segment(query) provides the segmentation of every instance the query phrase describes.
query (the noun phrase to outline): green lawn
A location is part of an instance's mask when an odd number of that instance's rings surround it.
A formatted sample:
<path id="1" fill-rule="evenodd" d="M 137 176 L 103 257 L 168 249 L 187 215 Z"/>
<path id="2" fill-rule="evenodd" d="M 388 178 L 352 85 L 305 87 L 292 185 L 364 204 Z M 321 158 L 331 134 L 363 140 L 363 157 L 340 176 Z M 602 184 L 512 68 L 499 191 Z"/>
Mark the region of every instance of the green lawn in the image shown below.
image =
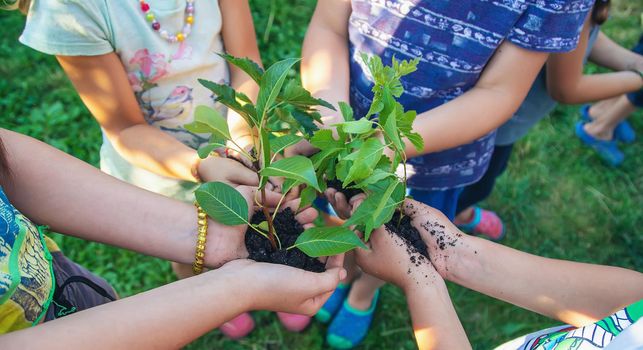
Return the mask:
<path id="1" fill-rule="evenodd" d="M 577 105 L 557 108 L 550 118 L 538 125 L 527 138 L 518 143 L 506 175 L 500 179 L 495 192 L 484 206 L 497 210 L 507 223 L 508 233 L 504 244 L 525 251 L 544 256 L 620 266 L 643 271 L 643 236 L 637 228 L 643 226 L 643 145 L 643 123 L 641 111 L 633 115 L 632 122 L 639 133 L 639 141 L 625 148 L 626 162 L 619 170 L 607 167 L 573 136 L 573 125 L 578 118 Z M 94 165 L 98 163 L 100 139 L 100 130 L 51 56 L 47 57 L 21 45 L 17 41 L 25 19 L 20 14 L 0 12 L 0 22 L 5 33 L 0 40 L 0 126 L 35 137 Z M 117 249 L 66 237 L 56 236 L 66 254 L 107 279 L 125 297 L 174 280 L 169 263 Z M 451 284 L 451 295 L 474 348 L 487 349 L 527 332 L 553 325 L 557 322 Z M 299 56 L 301 43 L 315 0 L 298 0 L 287 6 L 276 6 L 276 0 L 252 0 L 263 59 L 267 65 L 286 57 Z M 259 312 L 254 314 L 258 327 L 248 339 L 238 342 L 226 340 L 215 330 L 190 346 L 195 349 L 323 349 L 324 326 L 315 323 L 303 334 L 289 334 L 279 324 L 273 314 Z M 384 289 L 372 330 L 362 349 L 414 349 L 415 345 L 403 296 L 400 290 L 389 286 Z M 621 0 L 612 18 L 604 27 L 604 32 L 628 48 L 638 39 L 642 6 Z"/>

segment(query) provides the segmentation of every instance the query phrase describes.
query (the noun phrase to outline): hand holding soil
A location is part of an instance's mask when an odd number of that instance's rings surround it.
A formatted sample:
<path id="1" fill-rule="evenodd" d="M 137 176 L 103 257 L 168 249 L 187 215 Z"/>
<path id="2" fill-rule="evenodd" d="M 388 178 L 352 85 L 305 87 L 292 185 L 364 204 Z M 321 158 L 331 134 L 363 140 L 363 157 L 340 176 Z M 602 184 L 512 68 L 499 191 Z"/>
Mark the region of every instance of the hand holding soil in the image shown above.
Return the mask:
<path id="1" fill-rule="evenodd" d="M 346 272 L 343 268 L 343 255 L 328 258 L 325 272 L 319 273 L 308 272 L 303 270 L 283 265 L 260 263 L 249 260 L 238 260 L 229 262 L 220 268 L 221 272 L 230 272 L 230 278 L 236 280 L 237 285 L 241 286 L 239 300 L 247 300 L 249 304 L 246 309 L 251 310 L 265 310 L 286 312 L 313 316 L 330 296 L 337 286 L 340 280 L 346 276 Z M 251 294 L 252 297 L 245 297 L 245 294 Z"/>

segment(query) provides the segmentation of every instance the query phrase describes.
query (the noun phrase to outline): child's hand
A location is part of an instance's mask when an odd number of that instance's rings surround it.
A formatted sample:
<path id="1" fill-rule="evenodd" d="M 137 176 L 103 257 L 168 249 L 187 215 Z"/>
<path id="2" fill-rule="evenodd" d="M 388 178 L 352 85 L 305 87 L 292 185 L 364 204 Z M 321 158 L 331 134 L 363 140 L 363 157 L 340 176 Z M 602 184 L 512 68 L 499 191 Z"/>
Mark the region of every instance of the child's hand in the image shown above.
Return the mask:
<path id="1" fill-rule="evenodd" d="M 247 258 L 249 254 L 245 245 L 245 236 L 247 229 L 247 225 L 229 226 L 225 226 L 210 219 L 207 237 L 205 258 L 207 267 L 216 268 L 224 264 L 229 261 Z M 244 197 L 248 203 L 249 211 L 249 216 L 259 209 L 255 204 L 261 197 L 256 187 L 244 186 L 240 186 L 236 188 Z M 318 214 L 316 210 L 309 207 L 298 212 L 295 216 L 296 220 L 305 228 L 311 227 Z M 275 208 L 278 204 L 281 198 L 279 193 L 267 190 L 265 200 L 262 204 L 269 208 Z M 299 199 L 295 199 L 282 204 L 281 209 L 289 208 L 296 212 L 299 206 Z"/>
<path id="2" fill-rule="evenodd" d="M 248 301 L 247 310 L 265 310 L 286 312 L 313 316 L 317 312 L 330 296 L 340 282 L 346 275 L 346 271 L 342 268 L 343 260 L 343 255 L 328 258 L 326 266 L 327 270 L 322 273 L 314 273 L 283 265 L 254 262 L 250 260 L 239 260 L 228 263 L 219 270 L 223 272 L 228 270 L 235 274 L 235 278 L 241 279 L 241 284 L 244 288 L 240 300 Z"/>
<path id="3" fill-rule="evenodd" d="M 215 156 L 211 156 L 199 162 L 198 169 L 199 175 L 204 182 L 212 182 L 217 181 L 226 183 L 234 187 L 242 185 L 251 186 L 258 186 L 259 180 L 257 173 L 235 160 Z"/>
<path id="4" fill-rule="evenodd" d="M 452 280 L 454 271 L 460 270 L 455 264 L 460 264 L 465 256 L 470 255 L 463 253 L 470 251 L 468 241 L 471 237 L 463 233 L 440 211 L 422 203 L 407 198 L 404 203 L 403 208 L 405 215 L 410 216 L 412 225 L 418 230 L 423 240 L 427 245 L 429 255 L 433 265 L 441 276 L 446 279 Z"/>
<path id="5" fill-rule="evenodd" d="M 366 250 L 359 248 L 355 250 L 356 261 L 363 271 L 378 278 L 391 282 L 407 292 L 415 288 L 420 288 L 425 287 L 427 283 L 433 283 L 434 281 L 442 279 L 435 269 L 430 260 L 408 246 L 404 240 L 384 227 L 381 227 L 372 232 L 368 245 L 371 250 Z"/>

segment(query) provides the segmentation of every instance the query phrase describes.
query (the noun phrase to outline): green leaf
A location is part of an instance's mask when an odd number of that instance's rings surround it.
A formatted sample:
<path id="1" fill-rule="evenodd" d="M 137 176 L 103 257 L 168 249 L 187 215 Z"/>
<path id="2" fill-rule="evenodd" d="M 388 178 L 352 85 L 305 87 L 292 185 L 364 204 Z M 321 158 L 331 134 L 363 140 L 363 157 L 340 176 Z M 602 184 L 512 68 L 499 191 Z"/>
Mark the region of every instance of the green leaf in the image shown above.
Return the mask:
<path id="1" fill-rule="evenodd" d="M 264 130 L 260 130 L 260 136 L 259 134 L 260 142 L 260 148 L 261 152 L 260 156 L 262 160 L 261 167 L 265 167 L 269 166 L 271 162 L 270 141 L 268 132 Z M 260 181 L 259 188 L 264 188 L 264 187 L 268 181 L 268 174 L 260 177 Z"/>
<path id="2" fill-rule="evenodd" d="M 301 125 L 302 131 L 311 136 L 315 131 L 319 129 L 317 125 L 315 124 L 315 120 L 320 119 L 315 117 L 319 114 L 315 112 L 303 112 L 298 109 L 293 109 L 291 112 L 292 117 Z"/>
<path id="3" fill-rule="evenodd" d="M 260 89 L 257 100 L 256 107 L 257 115 L 261 125 L 268 111 L 272 106 L 276 99 L 283 85 L 289 71 L 300 59 L 290 58 L 278 62 L 274 64 L 265 72 L 260 81 Z"/>
<path id="4" fill-rule="evenodd" d="M 405 134 L 405 137 L 414 145 L 415 149 L 419 152 L 423 152 L 424 148 L 424 141 L 422 137 L 417 133 L 412 132 L 412 133 Z"/>
<path id="5" fill-rule="evenodd" d="M 248 58 L 239 58 L 226 54 L 218 54 L 223 58 L 229 63 L 237 67 L 243 71 L 250 76 L 258 85 L 264 72 L 262 68 L 255 62 Z"/>
<path id="6" fill-rule="evenodd" d="M 396 179 L 392 179 L 380 184 L 386 186 L 384 191 L 380 191 L 374 192 L 367 197 L 344 224 L 347 227 L 353 225 L 364 230 L 365 242 L 369 239 L 373 229 L 377 228 L 389 221 L 392 217 L 396 208 L 402 203 L 404 196 L 404 185 Z"/>
<path id="7" fill-rule="evenodd" d="M 364 134 L 368 132 L 373 130 L 373 123 L 369 120 L 365 118 L 361 118 L 361 119 L 354 121 L 345 122 L 336 124 L 333 125 L 342 130 L 342 132 L 353 134 Z"/>
<path id="8" fill-rule="evenodd" d="M 209 182 L 201 185 L 195 192 L 196 199 L 199 204 L 211 218 L 220 223 L 231 226 L 244 224 L 248 224 L 248 205 L 245 198 L 235 189 L 229 185 L 221 182 Z"/>
<path id="9" fill-rule="evenodd" d="M 343 143 L 333 137 L 333 132 L 329 129 L 323 129 L 315 132 L 313 136 L 310 139 L 310 143 L 317 148 L 323 151 L 330 148 L 342 148 Z"/>
<path id="10" fill-rule="evenodd" d="M 348 122 L 349 121 L 354 121 L 354 114 L 353 110 L 349 104 L 345 102 L 341 101 L 339 103 L 339 107 L 342 115 L 344 119 L 344 121 Z"/>
<path id="11" fill-rule="evenodd" d="M 194 114 L 195 122 L 207 125 L 211 129 L 210 131 L 218 136 L 225 138 L 226 140 L 230 140 L 231 138 L 228 125 L 226 120 L 219 112 L 212 108 L 205 106 L 201 105 L 196 107 Z"/>
<path id="12" fill-rule="evenodd" d="M 315 227 L 305 230 L 298 238 L 292 247 L 297 247 L 306 254 L 311 257 L 331 256 L 343 253 L 358 247 L 368 249 L 353 231 L 345 227 L 333 226 L 335 227 Z"/>
<path id="13" fill-rule="evenodd" d="M 291 134 L 287 134 L 276 138 L 270 141 L 271 153 L 276 154 L 288 147 L 295 144 L 303 139 L 302 137 L 295 135 Z"/>
<path id="14" fill-rule="evenodd" d="M 365 187 L 369 185 L 377 183 L 387 178 L 391 177 L 395 178 L 396 176 L 395 174 L 379 169 L 375 169 L 371 175 L 367 178 L 359 183 L 360 187 Z"/>
<path id="15" fill-rule="evenodd" d="M 250 126 L 254 126 L 258 125 L 258 120 L 255 109 L 248 103 L 241 105 L 237 99 L 237 92 L 229 86 L 225 84 L 221 84 L 202 79 L 197 79 L 203 86 L 212 91 L 215 96 L 215 101 L 219 102 L 238 113 Z"/>
<path id="16" fill-rule="evenodd" d="M 393 116 L 389 116 L 384 123 L 383 128 L 385 132 L 385 136 L 387 140 L 393 143 L 397 149 L 403 151 L 405 148 L 399 136 L 399 132 L 397 128 L 396 118 Z"/>
<path id="17" fill-rule="evenodd" d="M 357 181 L 368 178 L 372 174 L 375 167 L 378 163 L 385 147 L 377 138 L 370 138 L 364 142 L 364 144 L 360 147 L 358 152 L 352 154 L 353 157 L 345 159 L 350 159 L 354 158 L 353 164 L 348 173 L 347 177 L 343 184 L 345 188 L 351 181 Z"/>
<path id="18" fill-rule="evenodd" d="M 300 202 L 299 209 L 307 207 L 311 205 L 316 197 L 317 197 L 317 192 L 314 188 L 307 186 L 301 191 L 300 196 Z"/>
<path id="19" fill-rule="evenodd" d="M 312 107 L 320 105 L 335 111 L 335 109 L 331 104 L 324 100 L 315 98 L 311 95 L 309 91 L 300 86 L 298 82 L 294 80 L 287 81 L 283 90 L 277 100 L 281 102 L 285 102 L 297 107 L 298 109 L 307 110 Z"/>
<path id="20" fill-rule="evenodd" d="M 267 233 L 269 232 L 269 226 L 267 221 L 263 221 L 256 225 L 256 227 L 263 231 Z"/>
<path id="21" fill-rule="evenodd" d="M 200 134 L 205 133 L 209 133 L 211 132 L 211 128 L 206 124 L 194 121 L 192 123 L 184 124 L 183 127 L 187 130 L 193 133 Z"/>
<path id="22" fill-rule="evenodd" d="M 210 155 L 212 151 L 223 146 L 225 145 L 223 145 L 214 143 L 210 143 L 206 145 L 201 147 L 196 151 L 201 159 L 205 159 L 206 158 Z"/>
<path id="23" fill-rule="evenodd" d="M 269 166 L 261 170 L 261 176 L 281 176 L 289 179 L 293 179 L 307 184 L 320 191 L 313 165 L 309 158 L 302 156 L 293 156 L 295 157 L 285 158 L 273 163 Z"/>

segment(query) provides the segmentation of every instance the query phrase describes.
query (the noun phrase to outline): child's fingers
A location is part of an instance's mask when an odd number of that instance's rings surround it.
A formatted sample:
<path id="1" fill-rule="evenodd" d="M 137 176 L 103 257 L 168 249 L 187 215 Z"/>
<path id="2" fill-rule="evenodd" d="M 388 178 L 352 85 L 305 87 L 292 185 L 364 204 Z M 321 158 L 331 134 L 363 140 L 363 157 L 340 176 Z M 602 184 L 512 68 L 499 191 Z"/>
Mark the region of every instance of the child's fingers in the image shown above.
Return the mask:
<path id="1" fill-rule="evenodd" d="M 242 164 L 234 160 L 230 160 L 226 166 L 230 167 L 227 169 L 229 173 L 228 180 L 235 183 L 243 185 L 254 186 L 259 186 L 259 180 L 256 172 L 248 168 Z"/>

